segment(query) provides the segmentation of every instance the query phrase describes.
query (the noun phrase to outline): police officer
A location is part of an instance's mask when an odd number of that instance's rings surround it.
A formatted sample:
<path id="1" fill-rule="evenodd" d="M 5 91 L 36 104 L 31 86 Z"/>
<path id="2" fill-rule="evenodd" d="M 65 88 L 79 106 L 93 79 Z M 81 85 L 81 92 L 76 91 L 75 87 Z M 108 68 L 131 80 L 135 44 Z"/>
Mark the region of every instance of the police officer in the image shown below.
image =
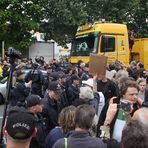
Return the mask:
<path id="1" fill-rule="evenodd" d="M 10 102 L 10 106 L 14 106 L 17 105 L 18 102 L 24 103 L 26 98 L 29 94 L 31 87 L 32 81 L 29 81 L 29 82 L 25 84 L 24 78 L 24 74 L 21 70 L 17 70 L 16 73 L 16 83 L 14 87 L 11 91 L 11 99 L 9 100 Z"/>
<path id="2" fill-rule="evenodd" d="M 47 133 L 52 129 L 57 126 L 58 126 L 58 116 L 62 108 L 60 102 L 60 98 L 62 91 L 62 90 L 58 82 L 51 82 L 48 87 L 48 95 L 42 100 L 43 106 L 43 116 L 45 119 L 45 124 L 47 129 Z"/>
<path id="3" fill-rule="evenodd" d="M 43 76 L 42 72 L 38 69 L 39 65 L 38 63 L 34 63 L 33 65 L 33 69 L 29 71 L 25 78 L 25 82 L 27 82 L 31 80 L 32 80 L 31 94 L 39 95 L 40 97 L 44 96 L 42 94 L 42 90 Z"/>
<path id="4" fill-rule="evenodd" d="M 30 146 L 30 148 L 44 148 L 45 140 L 46 136 L 46 132 L 45 132 L 46 130 L 44 122 L 44 120 L 41 114 L 43 106 L 41 103 L 41 99 L 40 96 L 36 95 L 29 95 L 26 99 L 26 106 L 29 111 L 34 114 L 35 118 L 35 123 L 37 130 L 36 136 L 32 138 Z"/>

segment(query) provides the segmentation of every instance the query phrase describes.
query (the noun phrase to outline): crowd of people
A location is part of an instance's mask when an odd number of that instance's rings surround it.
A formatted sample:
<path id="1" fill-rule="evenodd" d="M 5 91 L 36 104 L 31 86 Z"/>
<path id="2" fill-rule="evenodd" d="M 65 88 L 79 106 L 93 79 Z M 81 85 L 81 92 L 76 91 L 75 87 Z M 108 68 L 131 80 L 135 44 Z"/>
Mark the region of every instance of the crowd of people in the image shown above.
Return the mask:
<path id="1" fill-rule="evenodd" d="M 34 63 L 31 58 L 27 61 L 16 60 L 14 72 L 8 104 L 7 117 L 5 125 L 3 128 L 3 136 L 6 142 L 7 148 L 55 148 L 77 148 L 81 147 L 90 148 L 148 148 L 148 105 L 147 74 L 142 63 L 134 61 L 132 61 L 128 68 L 118 61 L 113 62 L 107 65 L 107 70 L 112 76 L 111 78 L 104 74 L 97 74 L 93 76 L 89 74 L 89 64 L 86 64 L 81 61 L 74 65 L 71 64 L 67 61 L 62 60 L 59 62 L 55 59 L 51 60 L 48 64 L 41 59 L 37 59 Z M 10 68 L 9 59 L 0 62 L 0 79 L 9 76 L 9 70 Z M 28 69 L 28 73 L 24 74 L 24 69 Z"/>

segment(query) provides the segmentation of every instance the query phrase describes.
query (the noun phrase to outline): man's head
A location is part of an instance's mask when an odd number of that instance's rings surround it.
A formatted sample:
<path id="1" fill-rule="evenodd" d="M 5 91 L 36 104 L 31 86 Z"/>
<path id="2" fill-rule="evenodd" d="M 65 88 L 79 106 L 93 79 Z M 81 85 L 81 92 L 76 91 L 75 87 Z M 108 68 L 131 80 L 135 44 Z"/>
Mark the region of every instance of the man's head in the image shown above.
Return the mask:
<path id="1" fill-rule="evenodd" d="M 59 79 L 60 77 L 58 72 L 52 72 L 50 75 L 51 80 L 57 82 L 59 82 Z"/>
<path id="2" fill-rule="evenodd" d="M 50 82 L 50 83 L 48 87 L 48 94 L 51 99 L 55 100 L 59 100 L 60 96 L 61 96 L 62 90 L 58 82 Z"/>
<path id="3" fill-rule="evenodd" d="M 106 81 L 107 78 L 105 74 L 97 74 L 97 79 L 101 81 Z"/>
<path id="4" fill-rule="evenodd" d="M 128 103 L 132 103 L 132 104 L 137 102 L 137 99 L 139 88 L 136 82 L 130 80 L 128 81 L 123 85 L 122 85 L 120 90 L 121 96 L 124 100 L 125 101 L 130 102 Z"/>
<path id="5" fill-rule="evenodd" d="M 65 73 L 61 72 L 59 72 L 59 78 L 60 76 L 59 81 L 60 84 L 65 85 L 66 79 L 66 77 Z"/>
<path id="6" fill-rule="evenodd" d="M 90 87 L 86 86 L 87 87 L 80 87 L 80 91 L 79 96 L 80 99 L 94 99 L 94 95 L 93 91 Z"/>
<path id="7" fill-rule="evenodd" d="M 16 143 L 21 143 L 21 142 L 25 144 L 26 143 L 30 142 L 32 137 L 35 136 L 36 131 L 35 130 L 35 120 L 34 115 L 27 111 L 25 108 L 21 107 L 14 107 L 9 111 L 7 121 L 6 119 L 6 124 L 4 129 L 4 133 L 6 137 L 8 145 L 10 143 L 18 144 Z"/>
<path id="8" fill-rule="evenodd" d="M 47 69 L 47 73 L 49 74 L 53 72 L 53 70 L 52 66 L 48 66 Z"/>
<path id="9" fill-rule="evenodd" d="M 75 116 L 75 120 L 76 128 L 79 128 L 85 130 L 89 130 L 91 127 L 92 126 L 95 114 L 95 112 L 94 108 L 90 105 L 84 104 L 85 105 L 81 105 L 77 107 Z"/>
<path id="10" fill-rule="evenodd" d="M 78 76 L 77 75 L 73 75 L 71 78 L 71 80 L 72 84 L 77 85 L 79 84 L 79 80 L 80 80 Z"/>
<path id="11" fill-rule="evenodd" d="M 37 95 L 31 95 L 27 97 L 26 100 L 26 105 L 29 110 L 34 113 L 37 113 L 42 112 L 43 105 L 41 103 L 41 97 Z"/>
<path id="12" fill-rule="evenodd" d="M 137 81 L 139 88 L 141 92 L 144 92 L 146 88 L 146 82 L 147 84 L 146 79 L 142 78 L 139 78 Z"/>
<path id="13" fill-rule="evenodd" d="M 131 61 L 130 66 L 132 68 L 136 68 L 137 64 L 137 62 L 135 61 Z"/>
<path id="14" fill-rule="evenodd" d="M 19 80 L 23 80 L 24 78 L 24 72 L 20 70 L 17 70 L 16 73 L 16 78 Z"/>
<path id="15" fill-rule="evenodd" d="M 148 128 L 140 122 L 135 120 L 133 120 L 129 122 L 125 127 L 122 132 L 122 141 L 121 139 L 122 148 L 147 148 L 148 146 Z"/>
<path id="16" fill-rule="evenodd" d="M 134 112 L 134 114 L 132 118 L 134 120 L 136 120 L 141 122 L 148 127 L 148 108 L 144 107 L 141 108 Z"/>

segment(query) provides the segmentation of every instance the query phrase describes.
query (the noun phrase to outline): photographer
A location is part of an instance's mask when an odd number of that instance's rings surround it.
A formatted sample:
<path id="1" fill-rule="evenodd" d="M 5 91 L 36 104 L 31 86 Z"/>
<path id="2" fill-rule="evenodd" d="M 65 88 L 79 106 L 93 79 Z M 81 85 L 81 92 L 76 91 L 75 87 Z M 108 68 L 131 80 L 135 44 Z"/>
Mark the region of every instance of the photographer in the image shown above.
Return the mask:
<path id="1" fill-rule="evenodd" d="M 40 95 L 38 96 L 42 97 L 42 87 L 43 79 L 43 75 L 40 69 L 39 68 L 39 64 L 38 63 L 34 63 L 33 65 L 33 69 L 28 72 L 25 78 L 25 82 L 30 82 L 28 81 L 32 80 L 32 83 L 31 94 Z M 35 61 L 38 62 L 38 60 Z"/>
<path id="2" fill-rule="evenodd" d="M 121 137 L 123 128 L 127 121 L 139 107 L 140 105 L 138 99 L 138 92 L 139 88 L 136 82 L 130 80 L 125 83 L 125 84 L 121 86 L 120 92 L 121 98 L 118 98 L 114 97 L 109 101 L 108 101 L 103 110 L 100 117 L 98 124 L 98 132 L 101 128 L 101 137 L 105 138 L 104 137 L 116 139 L 119 143 L 121 141 Z M 107 114 L 104 117 L 103 112 Z M 104 119 L 105 117 L 105 121 Z M 102 125 L 104 126 L 101 126 Z"/>

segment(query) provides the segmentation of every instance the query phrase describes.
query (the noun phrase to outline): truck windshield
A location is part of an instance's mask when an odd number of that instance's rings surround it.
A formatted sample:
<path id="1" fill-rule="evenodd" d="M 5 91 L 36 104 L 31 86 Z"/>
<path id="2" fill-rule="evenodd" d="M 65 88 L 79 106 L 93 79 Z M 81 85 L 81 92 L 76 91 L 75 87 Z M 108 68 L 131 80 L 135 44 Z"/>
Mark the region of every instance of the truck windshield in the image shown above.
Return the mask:
<path id="1" fill-rule="evenodd" d="M 91 52 L 92 53 L 96 53 L 97 52 L 98 38 L 98 36 L 99 38 L 98 33 L 92 33 L 90 34 L 86 34 L 81 36 L 77 36 L 74 40 L 72 46 L 71 52 L 71 56 L 89 56 Z"/>

